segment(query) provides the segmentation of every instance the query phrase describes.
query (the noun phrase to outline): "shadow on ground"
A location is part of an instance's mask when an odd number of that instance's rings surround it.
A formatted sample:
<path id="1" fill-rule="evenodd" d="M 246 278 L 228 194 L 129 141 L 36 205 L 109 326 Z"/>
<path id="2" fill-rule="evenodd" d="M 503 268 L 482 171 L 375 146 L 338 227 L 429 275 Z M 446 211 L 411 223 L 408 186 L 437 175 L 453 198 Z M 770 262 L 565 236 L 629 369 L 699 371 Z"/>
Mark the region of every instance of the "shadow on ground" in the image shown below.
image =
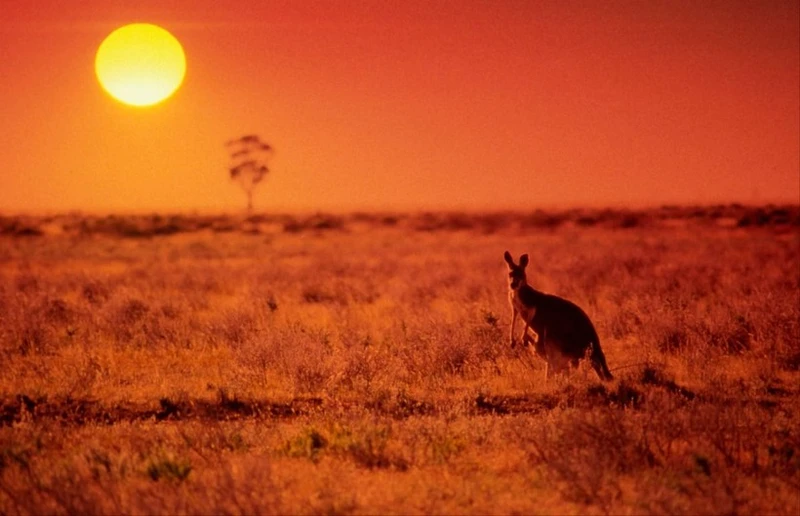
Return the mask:
<path id="1" fill-rule="evenodd" d="M 54 422 L 69 425 L 106 424 L 139 421 L 164 421 L 209 420 L 220 421 L 246 419 L 279 419 L 346 410 L 365 410 L 380 416 L 402 419 L 414 416 L 434 416 L 453 409 L 453 403 L 442 404 L 413 398 L 403 392 L 367 400 L 324 399 L 320 397 L 298 397 L 285 401 L 273 401 L 261 399 L 242 399 L 230 396 L 222 389 L 215 400 L 183 397 L 178 399 L 162 398 L 157 403 L 107 403 L 89 398 L 51 397 L 34 398 L 24 394 L 20 394 L 0 400 L 0 426 L 7 426 L 26 421 L 39 422 Z M 644 406 L 650 392 L 660 389 L 684 404 L 695 400 L 698 395 L 666 378 L 654 369 L 645 368 L 637 378 L 618 380 L 611 384 L 566 385 L 552 393 L 508 395 L 482 393 L 460 404 L 461 410 L 470 415 L 492 415 L 537 414 L 559 408 L 588 408 L 602 406 L 639 409 Z"/>

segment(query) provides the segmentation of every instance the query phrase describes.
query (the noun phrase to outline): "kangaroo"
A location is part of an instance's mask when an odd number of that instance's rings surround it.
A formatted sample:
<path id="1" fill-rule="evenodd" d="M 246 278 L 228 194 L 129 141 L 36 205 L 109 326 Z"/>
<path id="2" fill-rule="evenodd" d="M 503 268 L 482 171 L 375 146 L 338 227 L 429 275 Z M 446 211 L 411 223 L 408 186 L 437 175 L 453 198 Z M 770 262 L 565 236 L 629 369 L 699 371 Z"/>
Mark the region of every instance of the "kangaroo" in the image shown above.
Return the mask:
<path id="1" fill-rule="evenodd" d="M 517 316 L 521 316 L 524 326 L 522 337 L 523 345 L 534 344 L 534 352 L 546 361 L 545 378 L 549 378 L 551 371 L 558 374 L 570 366 L 577 366 L 579 360 L 585 357 L 589 358 L 592 366 L 601 380 L 607 381 L 613 379 L 600 344 L 599 338 L 590 319 L 580 307 L 565 299 L 538 291 L 528 285 L 525 269 L 529 262 L 528 254 L 523 254 L 520 258 L 519 264 L 515 264 L 511 254 L 506 250 L 504 257 L 509 269 L 509 299 L 512 311 L 512 320 L 510 334 L 511 347 L 515 345 L 514 335 Z M 530 330 L 536 333 L 536 340 L 530 335 Z"/>

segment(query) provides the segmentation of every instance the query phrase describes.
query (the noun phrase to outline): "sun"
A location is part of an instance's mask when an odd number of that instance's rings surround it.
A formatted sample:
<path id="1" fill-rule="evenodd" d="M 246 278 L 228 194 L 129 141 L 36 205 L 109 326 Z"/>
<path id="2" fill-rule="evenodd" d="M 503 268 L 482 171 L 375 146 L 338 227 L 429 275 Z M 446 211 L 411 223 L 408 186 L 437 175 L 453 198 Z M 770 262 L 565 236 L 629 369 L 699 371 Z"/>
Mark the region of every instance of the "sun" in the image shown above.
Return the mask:
<path id="1" fill-rule="evenodd" d="M 144 23 L 136 23 L 120 27 L 107 36 L 98 49 L 95 60 L 95 69 L 97 77 L 103 89 L 116 99 L 126 104 L 141 107 L 153 105 L 166 99 L 178 89 L 183 81 L 186 70 L 186 61 L 183 49 L 179 41 L 166 30 L 156 25 Z"/>

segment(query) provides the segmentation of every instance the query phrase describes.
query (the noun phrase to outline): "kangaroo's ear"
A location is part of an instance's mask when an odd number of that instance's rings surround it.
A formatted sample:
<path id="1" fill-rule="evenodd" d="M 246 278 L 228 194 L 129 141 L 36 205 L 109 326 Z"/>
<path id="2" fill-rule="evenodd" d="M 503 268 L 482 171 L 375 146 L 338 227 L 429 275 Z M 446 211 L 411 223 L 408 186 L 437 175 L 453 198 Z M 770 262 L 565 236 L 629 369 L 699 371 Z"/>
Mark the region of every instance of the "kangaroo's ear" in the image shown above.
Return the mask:
<path id="1" fill-rule="evenodd" d="M 529 261 L 529 257 L 528 254 L 523 254 L 520 258 L 520 267 L 524 268 L 528 265 Z"/>
<path id="2" fill-rule="evenodd" d="M 515 265 L 513 261 L 513 259 L 510 253 L 506 250 L 504 254 L 504 258 L 506 262 L 507 262 L 509 266 L 513 266 Z"/>

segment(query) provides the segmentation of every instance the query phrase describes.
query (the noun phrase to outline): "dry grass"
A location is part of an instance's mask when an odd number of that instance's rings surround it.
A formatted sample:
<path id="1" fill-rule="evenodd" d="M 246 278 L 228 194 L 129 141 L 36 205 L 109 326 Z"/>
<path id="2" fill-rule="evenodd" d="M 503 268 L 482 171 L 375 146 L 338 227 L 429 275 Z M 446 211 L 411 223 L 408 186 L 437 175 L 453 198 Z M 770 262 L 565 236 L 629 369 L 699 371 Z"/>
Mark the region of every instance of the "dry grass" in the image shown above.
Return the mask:
<path id="1" fill-rule="evenodd" d="M 612 210 L 522 214 L 374 214 L 294 216 L 5 217 L 0 224 L 0 514 L 19 513 L 690 513 L 798 514 L 800 507 L 800 242 L 796 207 L 735 207 L 665 208 L 643 212 Z M 573 299 L 593 317 L 616 381 L 603 385 L 586 368 L 544 384 L 542 362 L 507 347 L 508 313 L 502 252 L 531 253 L 530 281 L 539 288 Z"/>

